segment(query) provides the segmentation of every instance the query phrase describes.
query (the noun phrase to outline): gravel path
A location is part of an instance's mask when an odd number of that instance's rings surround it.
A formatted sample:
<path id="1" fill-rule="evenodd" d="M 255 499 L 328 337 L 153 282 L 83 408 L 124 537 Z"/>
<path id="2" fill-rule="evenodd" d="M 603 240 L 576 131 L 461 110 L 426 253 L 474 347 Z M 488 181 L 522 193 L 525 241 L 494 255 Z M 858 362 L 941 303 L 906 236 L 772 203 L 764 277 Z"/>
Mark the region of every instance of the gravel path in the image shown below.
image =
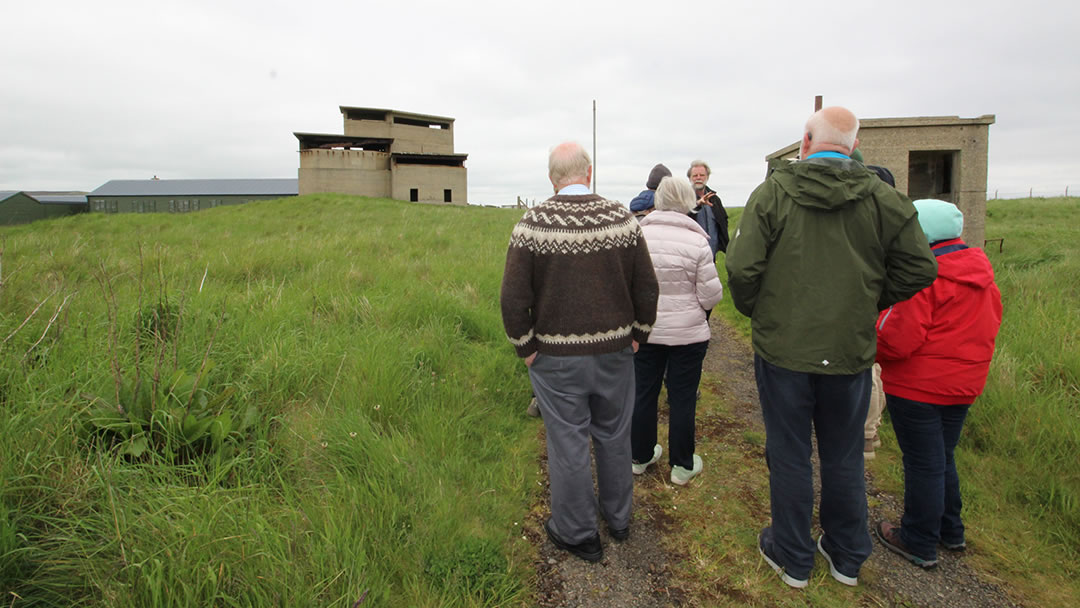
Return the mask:
<path id="1" fill-rule="evenodd" d="M 662 540 L 670 525 L 670 518 L 654 505 L 645 491 L 639 491 L 640 484 L 635 484 L 635 511 L 630 539 L 622 543 L 613 542 L 601 525 L 605 554 L 603 560 L 595 564 L 586 562 L 555 548 L 543 533 L 542 524 L 548 513 L 546 492 L 532 510 L 525 533 L 537 547 L 539 556 L 536 562 L 537 593 L 532 604 L 545 608 L 606 608 L 696 606 L 700 604 L 688 593 L 669 584 L 671 568 L 683 562 L 685 557 L 664 552 Z M 860 584 L 869 590 L 871 605 L 929 608 L 1017 608 L 1021 606 L 1009 597 L 988 575 L 976 572 L 967 564 L 967 554 L 942 551 L 938 568 L 924 572 L 883 547 L 875 541 L 874 552 L 860 574 Z M 750 427 L 763 431 L 754 377 L 751 348 L 719 319 L 713 318 L 713 335 L 705 364 L 708 389 L 731 396 L 738 416 Z M 902 509 L 902 499 L 877 491 L 868 472 L 867 485 L 871 505 L 870 524 L 884 518 L 895 520 Z M 546 458 L 541 454 L 541 466 L 546 472 Z M 968 551 L 978 551 L 977 541 Z M 539 445 L 543 445 L 542 424 Z"/>

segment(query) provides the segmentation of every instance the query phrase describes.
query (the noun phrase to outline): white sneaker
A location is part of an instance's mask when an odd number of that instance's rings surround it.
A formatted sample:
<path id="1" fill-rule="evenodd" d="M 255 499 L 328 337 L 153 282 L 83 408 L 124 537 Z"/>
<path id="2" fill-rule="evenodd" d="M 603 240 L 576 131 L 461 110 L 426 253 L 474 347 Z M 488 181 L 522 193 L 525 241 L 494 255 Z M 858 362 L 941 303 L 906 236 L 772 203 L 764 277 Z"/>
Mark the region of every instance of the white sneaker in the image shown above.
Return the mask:
<path id="1" fill-rule="evenodd" d="M 677 465 L 672 467 L 670 479 L 672 483 L 679 485 L 686 485 L 693 478 L 702 472 L 703 464 L 701 457 L 695 454 L 693 457 L 693 469 L 689 470 Z"/>
<path id="2" fill-rule="evenodd" d="M 634 475 L 639 475 L 644 474 L 647 468 L 658 461 L 662 454 L 662 448 L 658 443 L 654 447 L 653 456 L 650 460 L 642 464 L 632 463 L 632 471 Z"/>

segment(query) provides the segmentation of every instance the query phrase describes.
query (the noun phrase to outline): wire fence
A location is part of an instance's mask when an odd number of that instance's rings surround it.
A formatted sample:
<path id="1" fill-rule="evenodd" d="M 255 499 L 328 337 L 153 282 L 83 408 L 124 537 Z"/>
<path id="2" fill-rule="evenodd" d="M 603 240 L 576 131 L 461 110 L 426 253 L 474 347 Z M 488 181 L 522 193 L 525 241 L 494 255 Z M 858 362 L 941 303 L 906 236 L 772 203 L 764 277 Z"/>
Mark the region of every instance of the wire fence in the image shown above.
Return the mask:
<path id="1" fill-rule="evenodd" d="M 987 191 L 987 198 L 991 200 L 996 199 L 1029 198 L 1046 198 L 1059 197 L 1080 196 L 1080 190 L 1067 186 L 1062 187 L 1030 187 L 1026 190 L 1002 190 L 996 189 Z"/>

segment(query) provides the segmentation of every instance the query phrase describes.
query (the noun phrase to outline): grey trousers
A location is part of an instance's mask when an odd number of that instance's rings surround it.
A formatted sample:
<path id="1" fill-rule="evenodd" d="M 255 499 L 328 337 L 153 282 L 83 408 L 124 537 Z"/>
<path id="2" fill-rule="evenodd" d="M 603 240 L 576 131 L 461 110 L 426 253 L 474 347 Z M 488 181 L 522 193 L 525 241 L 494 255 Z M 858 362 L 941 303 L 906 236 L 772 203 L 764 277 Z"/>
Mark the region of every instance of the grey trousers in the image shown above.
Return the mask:
<path id="1" fill-rule="evenodd" d="M 593 356 L 562 356 L 538 355 L 528 371 L 546 429 L 552 517 L 550 527 L 559 538 L 570 544 L 578 544 L 597 534 L 597 508 L 612 529 L 624 529 L 630 525 L 633 487 L 630 430 L 635 398 L 633 350 L 628 347 L 619 352 Z M 590 437 L 595 455 L 599 498 L 594 494 L 590 453 Z"/>

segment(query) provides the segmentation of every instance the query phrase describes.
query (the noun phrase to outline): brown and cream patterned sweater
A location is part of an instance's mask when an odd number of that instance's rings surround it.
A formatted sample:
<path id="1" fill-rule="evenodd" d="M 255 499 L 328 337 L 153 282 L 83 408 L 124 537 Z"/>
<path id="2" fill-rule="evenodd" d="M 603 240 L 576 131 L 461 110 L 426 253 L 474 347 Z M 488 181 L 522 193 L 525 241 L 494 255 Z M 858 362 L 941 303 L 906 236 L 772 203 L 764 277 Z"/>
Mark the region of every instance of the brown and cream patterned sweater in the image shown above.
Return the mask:
<path id="1" fill-rule="evenodd" d="M 536 352 L 552 355 L 589 355 L 615 352 L 631 345 L 631 341 L 646 342 L 655 319 L 659 289 L 646 243 L 638 223 L 625 206 L 593 194 L 583 195 L 556 195 L 525 213 L 513 230 L 509 245 L 501 291 L 501 306 L 505 332 L 521 358 Z"/>

